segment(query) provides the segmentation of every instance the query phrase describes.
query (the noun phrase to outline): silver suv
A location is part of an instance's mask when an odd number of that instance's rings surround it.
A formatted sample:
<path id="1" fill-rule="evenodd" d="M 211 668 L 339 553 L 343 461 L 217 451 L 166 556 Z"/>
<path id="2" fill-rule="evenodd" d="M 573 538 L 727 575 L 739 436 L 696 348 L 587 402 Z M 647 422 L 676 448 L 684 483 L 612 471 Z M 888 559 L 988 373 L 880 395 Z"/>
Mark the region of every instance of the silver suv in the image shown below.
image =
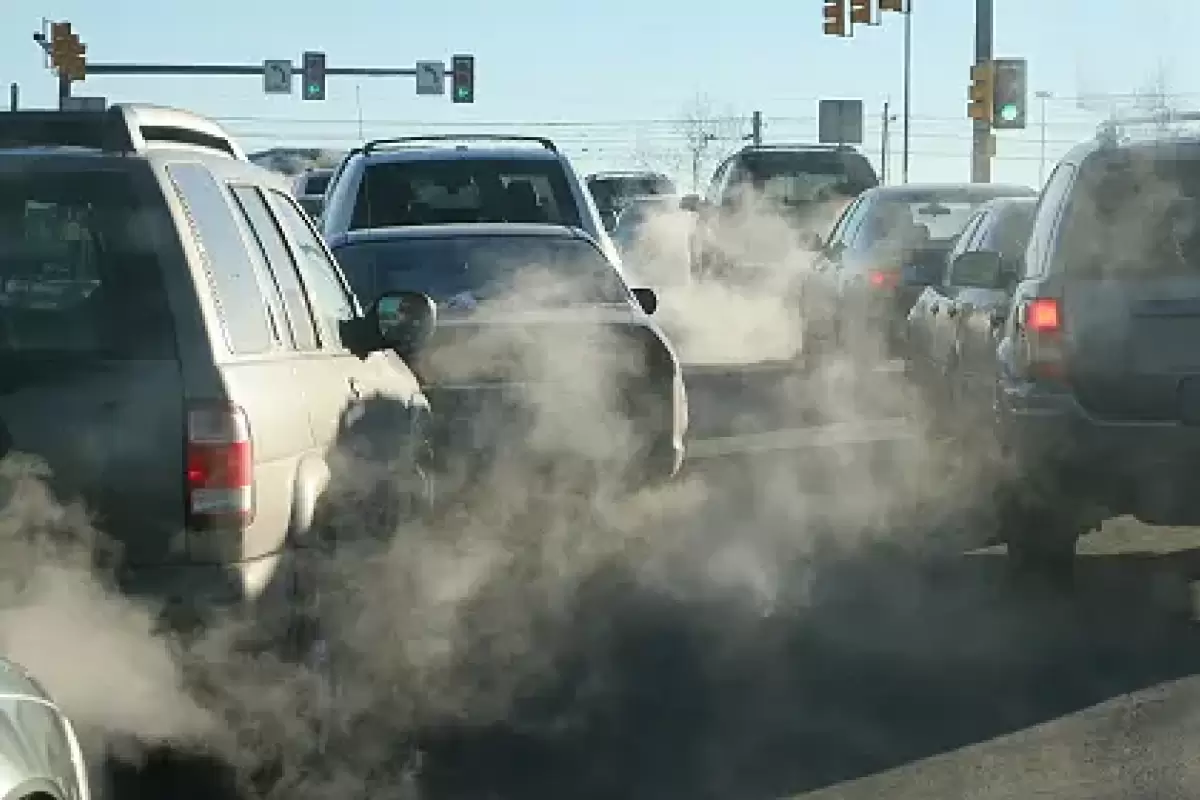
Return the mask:
<path id="1" fill-rule="evenodd" d="M 616 219 L 603 220 L 592 197 L 571 164 L 550 139 L 538 137 L 478 134 L 470 135 L 418 136 L 374 140 L 350 151 L 337 168 L 327 190 L 321 228 L 328 241 L 354 230 L 408 226 L 477 223 L 555 224 L 584 230 L 598 242 L 606 257 L 621 270 L 620 254 L 608 235 Z"/>
<path id="2" fill-rule="evenodd" d="M 404 490 L 423 497 L 429 491 L 421 467 L 427 404 L 414 375 L 381 336 L 377 310 L 362 311 L 334 260 L 281 177 L 253 165 L 218 125 L 185 112 L 153 106 L 116 106 L 100 112 L 0 112 L 0 462 L 33 455 L 49 464 L 54 492 L 62 502 L 82 500 L 103 531 L 119 545 L 118 581 L 128 592 L 183 602 L 282 599 L 287 613 L 296 591 L 293 557 L 312 529 L 332 474 L 331 459 L 355 415 L 383 406 L 387 437 L 398 443 Z"/>

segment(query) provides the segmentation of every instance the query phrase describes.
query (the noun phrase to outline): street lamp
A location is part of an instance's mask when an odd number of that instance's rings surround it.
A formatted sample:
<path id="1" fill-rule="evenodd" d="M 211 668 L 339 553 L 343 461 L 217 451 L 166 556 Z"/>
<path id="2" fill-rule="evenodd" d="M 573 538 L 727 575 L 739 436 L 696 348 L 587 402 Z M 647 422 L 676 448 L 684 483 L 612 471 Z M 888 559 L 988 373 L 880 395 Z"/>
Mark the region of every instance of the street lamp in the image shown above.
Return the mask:
<path id="1" fill-rule="evenodd" d="M 1045 173 L 1046 151 L 1047 111 L 1047 100 L 1053 97 L 1052 93 L 1048 91 L 1043 90 L 1035 92 L 1035 97 L 1039 99 L 1040 103 L 1040 148 L 1039 171 L 1039 187 L 1044 183 Z"/>

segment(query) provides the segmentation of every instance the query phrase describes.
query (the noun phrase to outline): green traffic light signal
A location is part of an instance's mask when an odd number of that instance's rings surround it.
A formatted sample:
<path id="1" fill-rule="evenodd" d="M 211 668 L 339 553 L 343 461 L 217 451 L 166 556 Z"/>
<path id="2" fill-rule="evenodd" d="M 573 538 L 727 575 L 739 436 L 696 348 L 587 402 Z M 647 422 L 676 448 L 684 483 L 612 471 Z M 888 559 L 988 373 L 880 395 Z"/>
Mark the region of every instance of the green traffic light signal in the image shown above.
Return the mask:
<path id="1" fill-rule="evenodd" d="M 1001 119 L 1007 122 L 1012 122 L 1017 120 L 1019 116 L 1019 111 L 1017 105 L 1010 103 L 1002 106 L 999 115 Z"/>

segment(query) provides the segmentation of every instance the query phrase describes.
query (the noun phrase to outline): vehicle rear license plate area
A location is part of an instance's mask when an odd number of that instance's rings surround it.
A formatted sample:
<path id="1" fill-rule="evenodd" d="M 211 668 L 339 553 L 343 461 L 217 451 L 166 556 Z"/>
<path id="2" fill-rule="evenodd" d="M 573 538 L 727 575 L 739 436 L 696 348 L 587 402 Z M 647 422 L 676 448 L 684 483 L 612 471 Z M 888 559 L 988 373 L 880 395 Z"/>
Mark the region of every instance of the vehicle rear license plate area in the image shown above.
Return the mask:
<path id="1" fill-rule="evenodd" d="M 1186 378 L 1180 381 L 1178 394 L 1179 406 L 1179 419 L 1183 424 L 1191 426 L 1200 426 L 1200 376 Z"/>

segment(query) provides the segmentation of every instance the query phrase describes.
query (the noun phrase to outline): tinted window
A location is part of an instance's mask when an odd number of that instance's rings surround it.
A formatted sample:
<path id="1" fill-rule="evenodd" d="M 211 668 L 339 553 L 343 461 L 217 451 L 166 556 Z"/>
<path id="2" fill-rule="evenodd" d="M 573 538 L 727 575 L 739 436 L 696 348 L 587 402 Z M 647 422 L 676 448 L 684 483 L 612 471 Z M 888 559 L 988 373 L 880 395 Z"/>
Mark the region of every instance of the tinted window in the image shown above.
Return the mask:
<path id="1" fill-rule="evenodd" d="M 1025 276 L 1042 275 L 1045 269 L 1044 261 L 1049 247 L 1052 234 L 1061 215 L 1063 203 L 1073 183 L 1075 168 L 1072 164 L 1062 163 L 1052 173 L 1042 191 L 1034 215 L 1034 221 L 1024 259 Z"/>
<path id="2" fill-rule="evenodd" d="M 317 347 L 316 328 L 295 264 L 287 248 L 277 224 L 266 204 L 265 199 L 257 188 L 246 186 L 237 186 L 233 191 L 243 211 L 266 258 L 271 275 L 283 299 L 287 318 L 296 349 L 311 350 Z"/>
<path id="3" fill-rule="evenodd" d="M 508 160 L 471 158 L 367 163 L 359 189 L 351 224 L 351 229 L 457 223 L 538 222 L 579 226 L 582 222 L 562 166 L 558 161 L 541 159 Z"/>
<path id="4" fill-rule="evenodd" d="M 1167 275 L 1200 275 L 1200 152 L 1189 154 L 1163 148 L 1164 153 L 1120 152 L 1090 160 L 1081 170 L 1064 217 L 1063 253 L 1068 271 L 1076 275 L 1129 277 Z"/>
<path id="5" fill-rule="evenodd" d="M 303 194 L 314 195 L 319 195 L 325 192 L 329 184 L 331 176 L 330 174 L 323 174 L 319 175 L 312 175 L 305 177 Z"/>
<path id="6" fill-rule="evenodd" d="M 1030 202 L 1018 204 L 1014 203 L 1005 205 L 998 213 L 992 225 L 988 228 L 985 241 L 981 243 L 980 249 L 985 249 L 1000 253 L 1004 257 L 1010 259 L 1020 256 L 1026 245 L 1032 225 L 1034 204 Z"/>
<path id="7" fill-rule="evenodd" d="M 901 241 L 919 244 L 923 241 L 945 246 L 960 235 L 979 207 L 995 198 L 995 194 L 981 194 L 948 191 L 918 195 L 908 193 L 894 194 L 880 194 L 863 231 L 868 246 L 873 247 Z"/>
<path id="8" fill-rule="evenodd" d="M 514 236 L 476 236 L 468 237 L 407 238 L 345 245 L 336 252 L 359 299 L 369 303 L 386 290 L 422 291 L 442 303 L 458 298 L 469 304 L 495 299 L 513 300 L 522 305 L 551 306 L 629 302 L 629 291 L 615 269 L 592 244 L 578 239 Z"/>
<path id="9" fill-rule="evenodd" d="M 16 174 L 0 174 L 0 357 L 7 361 L 0 368 L 8 374 L 18 367 L 8 359 L 27 354 L 37 360 L 59 356 L 94 359 L 169 358 L 175 355 L 172 320 L 162 281 L 160 248 L 171 233 L 169 218 L 158 194 L 139 195 L 130 173 L 118 171 L 57 173 L 25 170 Z"/>
<path id="10" fill-rule="evenodd" d="M 319 319 L 322 332 L 322 342 L 341 346 L 340 323 L 356 317 L 356 309 L 338 274 L 337 269 L 328 257 L 320 240 L 313 232 L 304 216 L 285 195 L 273 191 L 275 196 L 272 204 L 294 247 L 297 265 L 309 298 Z"/>
<path id="11" fill-rule="evenodd" d="M 869 162 L 858 153 L 816 150 L 804 152 L 797 151 L 759 152 L 744 153 L 737 161 L 731 176 L 731 184 L 741 189 L 750 189 L 786 204 L 799 204 L 830 199 L 837 194 L 854 196 L 878 184 L 878 180 Z"/>
<path id="12" fill-rule="evenodd" d="M 258 282 L 246 251 L 246 246 L 223 188 L 203 166 L 196 164 L 173 164 L 166 168 L 185 206 L 190 224 L 202 255 L 203 265 L 210 278 L 229 345 L 233 352 L 243 354 L 263 353 L 272 347 L 272 336 Z"/>
<path id="13" fill-rule="evenodd" d="M 649 196 L 675 194 L 675 185 L 664 176 L 654 175 L 637 176 L 603 177 L 592 178 L 588 182 L 588 187 L 598 208 L 603 209 L 616 209 L 630 198 Z"/>

